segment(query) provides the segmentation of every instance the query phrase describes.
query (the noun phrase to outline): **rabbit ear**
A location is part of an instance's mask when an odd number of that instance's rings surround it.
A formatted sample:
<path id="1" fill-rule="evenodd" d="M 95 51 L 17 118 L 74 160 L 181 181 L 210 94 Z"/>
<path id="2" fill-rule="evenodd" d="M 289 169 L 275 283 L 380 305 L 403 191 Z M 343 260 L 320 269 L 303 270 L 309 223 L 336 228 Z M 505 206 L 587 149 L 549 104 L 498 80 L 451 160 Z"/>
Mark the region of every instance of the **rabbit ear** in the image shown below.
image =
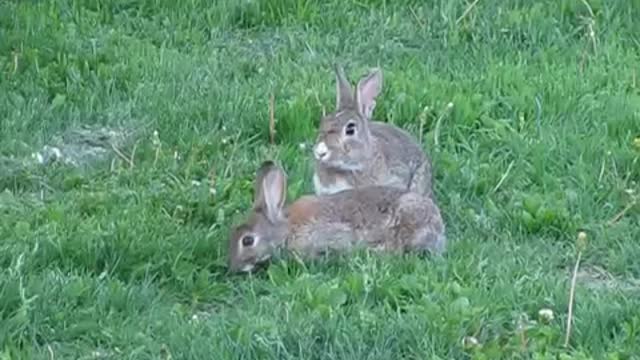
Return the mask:
<path id="1" fill-rule="evenodd" d="M 256 197 L 254 201 L 254 208 L 262 208 L 271 222 L 275 222 L 281 218 L 282 212 L 286 198 L 286 176 L 283 170 L 277 166 L 271 161 L 265 161 L 259 169 L 257 175 L 255 186 L 256 193 Z"/>
<path id="2" fill-rule="evenodd" d="M 336 77 L 336 110 L 343 109 L 355 105 L 354 100 L 352 87 L 345 75 L 344 70 L 342 66 L 336 63 L 334 65 L 334 69 Z"/>
<path id="3" fill-rule="evenodd" d="M 375 98 L 381 93 L 383 77 L 380 69 L 376 68 L 370 72 L 367 76 L 361 79 L 358 84 L 356 95 L 356 101 L 358 109 L 362 115 L 363 115 L 368 119 L 370 119 L 376 104 Z"/>

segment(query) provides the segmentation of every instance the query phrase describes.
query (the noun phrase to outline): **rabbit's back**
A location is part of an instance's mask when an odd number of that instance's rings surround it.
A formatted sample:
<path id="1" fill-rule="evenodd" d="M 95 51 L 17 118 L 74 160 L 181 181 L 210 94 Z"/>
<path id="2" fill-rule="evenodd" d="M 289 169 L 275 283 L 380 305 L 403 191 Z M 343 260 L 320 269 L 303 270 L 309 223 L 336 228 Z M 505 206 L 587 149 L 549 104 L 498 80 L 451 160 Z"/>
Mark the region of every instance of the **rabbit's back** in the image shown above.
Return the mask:
<path id="1" fill-rule="evenodd" d="M 288 247 L 313 256 L 328 249 L 339 250 L 349 249 L 361 245 L 382 250 L 409 250 L 415 248 L 430 249 L 435 238 L 444 233 L 444 229 L 438 208 L 430 199 L 419 194 L 392 187 L 380 186 L 371 186 L 354 190 L 348 190 L 325 196 L 315 197 L 313 217 L 298 218 L 290 222 L 291 229 Z"/>
<path id="2" fill-rule="evenodd" d="M 383 152 L 385 153 L 387 160 L 394 164 L 406 164 L 410 162 L 422 162 L 426 157 L 421 147 L 413 135 L 401 128 L 395 125 L 389 123 L 377 121 L 370 121 L 370 129 L 373 136 L 383 147 Z"/>
<path id="3" fill-rule="evenodd" d="M 431 197 L 432 187 L 431 162 L 429 158 L 425 153 L 414 137 L 404 130 L 394 125 L 382 122 L 374 121 L 371 124 L 371 131 L 383 154 L 388 171 L 388 178 L 383 181 L 391 186 L 406 188 Z"/>

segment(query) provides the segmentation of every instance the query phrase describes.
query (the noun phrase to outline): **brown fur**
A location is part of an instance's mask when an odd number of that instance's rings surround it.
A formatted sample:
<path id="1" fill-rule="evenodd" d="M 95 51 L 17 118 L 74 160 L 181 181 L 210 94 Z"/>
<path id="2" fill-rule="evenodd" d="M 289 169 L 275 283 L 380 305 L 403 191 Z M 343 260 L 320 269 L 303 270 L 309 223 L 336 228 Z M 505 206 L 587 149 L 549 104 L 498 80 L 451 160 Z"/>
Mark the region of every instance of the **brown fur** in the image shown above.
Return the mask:
<path id="1" fill-rule="evenodd" d="M 317 204 L 318 202 L 316 197 L 312 196 L 305 196 L 300 198 L 289 206 L 287 210 L 288 220 L 289 226 L 301 226 L 305 224 L 313 221 L 318 211 Z"/>
<path id="2" fill-rule="evenodd" d="M 313 257 L 331 250 L 348 251 L 362 246 L 384 251 L 402 252 L 409 251 L 428 251 L 439 254 L 444 251 L 446 244 L 445 229 L 439 209 L 430 198 L 417 193 L 394 187 L 380 186 L 371 186 L 348 190 L 325 196 L 305 196 L 292 203 L 287 209 L 271 206 L 275 204 L 283 204 L 286 191 L 284 171 L 272 164 L 262 169 L 263 177 L 256 179 L 256 189 L 260 185 L 265 189 L 254 202 L 266 206 L 254 208 L 247 221 L 230 233 L 230 269 L 237 271 L 249 271 L 257 264 L 270 258 L 274 248 L 284 247 L 307 257 Z M 249 235 L 259 240 L 249 246 L 242 245 L 242 239 Z"/>

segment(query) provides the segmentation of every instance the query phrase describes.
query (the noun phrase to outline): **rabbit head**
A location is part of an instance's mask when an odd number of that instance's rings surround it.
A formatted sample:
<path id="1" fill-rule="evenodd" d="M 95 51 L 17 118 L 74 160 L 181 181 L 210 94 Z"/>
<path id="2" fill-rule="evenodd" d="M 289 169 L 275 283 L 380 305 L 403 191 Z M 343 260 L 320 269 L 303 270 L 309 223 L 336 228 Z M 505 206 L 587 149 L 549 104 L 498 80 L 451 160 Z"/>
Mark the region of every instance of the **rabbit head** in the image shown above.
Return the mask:
<path id="1" fill-rule="evenodd" d="M 254 200 L 253 207 L 247 220 L 234 228 L 231 232 L 229 240 L 229 270 L 233 272 L 250 272 L 258 265 L 264 263 L 270 259 L 274 250 L 285 241 L 287 229 L 287 221 L 284 209 L 286 197 L 286 176 L 283 170 L 270 161 L 265 161 L 257 171 L 254 187 Z"/>
<path id="2" fill-rule="evenodd" d="M 313 150 L 315 160 L 325 166 L 347 171 L 359 170 L 373 154 L 372 145 L 372 138 L 369 127 L 369 122 L 376 104 L 375 100 L 381 91 L 382 83 L 382 73 L 380 69 L 375 69 L 359 81 L 355 93 L 341 66 L 335 64 L 336 86 L 336 110 L 332 113 L 325 116 L 321 119 L 317 138 Z"/>

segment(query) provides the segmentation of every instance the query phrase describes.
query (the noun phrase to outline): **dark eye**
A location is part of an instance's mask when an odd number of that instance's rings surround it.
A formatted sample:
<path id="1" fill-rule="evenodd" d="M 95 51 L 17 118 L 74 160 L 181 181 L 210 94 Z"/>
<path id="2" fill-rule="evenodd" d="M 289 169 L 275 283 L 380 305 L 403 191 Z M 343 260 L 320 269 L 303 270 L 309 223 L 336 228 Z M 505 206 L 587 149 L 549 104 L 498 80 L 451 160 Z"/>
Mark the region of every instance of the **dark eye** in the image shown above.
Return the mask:
<path id="1" fill-rule="evenodd" d="M 352 136 L 355 134 L 356 128 L 356 124 L 353 122 L 351 122 L 347 124 L 345 128 L 345 134 L 348 136 Z"/>
<path id="2" fill-rule="evenodd" d="M 248 247 L 253 246 L 253 245 L 255 241 L 254 237 L 249 235 L 247 235 L 243 237 L 241 241 L 243 246 L 246 247 Z"/>

